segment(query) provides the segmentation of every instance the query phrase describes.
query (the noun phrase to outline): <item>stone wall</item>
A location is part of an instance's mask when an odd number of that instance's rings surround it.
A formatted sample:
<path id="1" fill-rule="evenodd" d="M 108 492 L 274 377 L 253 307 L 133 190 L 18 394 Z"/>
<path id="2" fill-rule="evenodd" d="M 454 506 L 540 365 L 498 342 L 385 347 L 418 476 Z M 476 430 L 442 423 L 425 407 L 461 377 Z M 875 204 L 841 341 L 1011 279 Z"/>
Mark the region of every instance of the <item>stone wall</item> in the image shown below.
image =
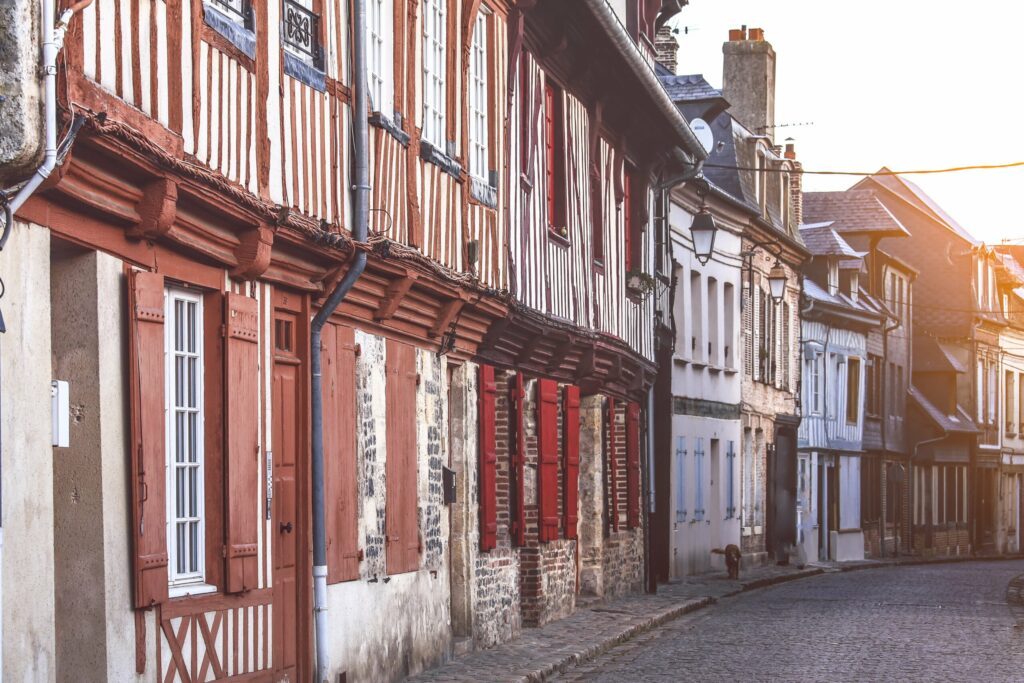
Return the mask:
<path id="1" fill-rule="evenodd" d="M 345 671 L 349 680 L 395 681 L 441 662 L 451 650 L 450 607 L 451 586 L 446 558 L 449 541 L 449 510 L 443 503 L 441 467 L 449 460 L 446 361 L 431 351 L 418 349 L 416 366 L 420 379 L 416 397 L 418 518 L 422 549 L 418 570 L 390 576 L 386 572 L 385 542 L 386 436 L 387 422 L 385 389 L 386 339 L 357 329 L 355 339 L 359 349 L 356 366 L 357 384 L 357 476 L 359 496 L 359 528 L 363 541 L 364 558 L 358 580 L 331 585 L 328 589 L 331 666 L 338 672 Z"/>

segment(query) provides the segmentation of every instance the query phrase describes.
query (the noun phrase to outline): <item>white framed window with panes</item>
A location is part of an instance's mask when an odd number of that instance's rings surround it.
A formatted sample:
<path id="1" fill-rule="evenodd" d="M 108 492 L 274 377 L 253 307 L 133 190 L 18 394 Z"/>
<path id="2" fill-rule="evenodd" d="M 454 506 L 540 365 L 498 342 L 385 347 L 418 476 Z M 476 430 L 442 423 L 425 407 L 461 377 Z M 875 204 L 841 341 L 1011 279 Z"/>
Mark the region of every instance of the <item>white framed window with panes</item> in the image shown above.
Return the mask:
<path id="1" fill-rule="evenodd" d="M 390 120 L 394 114 L 393 92 L 394 82 L 393 55 L 393 19 L 394 15 L 393 0 L 368 0 L 366 28 L 367 36 L 367 77 L 371 111 L 379 112 Z"/>
<path id="2" fill-rule="evenodd" d="M 167 485 L 167 531 L 169 594 L 173 596 L 211 592 L 216 588 L 206 583 L 205 560 L 204 447 L 204 374 L 203 301 L 200 293 L 183 288 L 166 287 L 165 294 L 165 422 Z"/>
<path id="3" fill-rule="evenodd" d="M 481 4 L 473 25 L 473 32 L 470 52 L 468 94 L 469 124 L 469 173 L 478 179 L 489 183 L 489 145 L 488 96 L 488 28 L 491 16 L 491 11 Z"/>
<path id="4" fill-rule="evenodd" d="M 446 127 L 446 34 L 447 26 L 446 9 L 447 5 L 446 0 L 423 0 L 422 22 L 423 28 L 422 39 L 423 81 L 422 136 L 424 140 L 443 152 L 447 152 L 445 135 Z"/>

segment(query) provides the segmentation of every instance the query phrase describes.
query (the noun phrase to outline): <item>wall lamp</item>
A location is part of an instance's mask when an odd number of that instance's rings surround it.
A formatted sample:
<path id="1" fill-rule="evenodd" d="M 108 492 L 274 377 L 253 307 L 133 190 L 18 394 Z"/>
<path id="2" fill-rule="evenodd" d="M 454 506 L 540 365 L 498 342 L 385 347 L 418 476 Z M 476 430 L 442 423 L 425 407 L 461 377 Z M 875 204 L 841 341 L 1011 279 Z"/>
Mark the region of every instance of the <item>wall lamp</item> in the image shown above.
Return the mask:
<path id="1" fill-rule="evenodd" d="M 785 291 L 788 280 L 787 272 L 781 261 L 780 255 L 781 251 L 781 244 L 776 240 L 761 242 L 748 239 L 755 248 L 759 247 L 771 251 L 776 258 L 774 264 L 770 270 L 768 276 L 769 291 L 774 304 L 779 305 L 785 296 Z M 752 283 L 753 265 L 753 258 L 756 254 L 752 249 L 741 254 L 744 259 L 748 278 L 748 282 Z M 777 251 L 771 247 L 777 247 Z"/>
<path id="2" fill-rule="evenodd" d="M 706 197 L 710 189 L 708 181 L 702 176 L 698 176 L 694 181 L 696 193 L 701 201 L 701 205 L 692 222 L 690 229 L 694 252 L 695 256 L 702 266 L 707 264 L 713 253 L 717 227 L 715 221 L 706 204 Z"/>

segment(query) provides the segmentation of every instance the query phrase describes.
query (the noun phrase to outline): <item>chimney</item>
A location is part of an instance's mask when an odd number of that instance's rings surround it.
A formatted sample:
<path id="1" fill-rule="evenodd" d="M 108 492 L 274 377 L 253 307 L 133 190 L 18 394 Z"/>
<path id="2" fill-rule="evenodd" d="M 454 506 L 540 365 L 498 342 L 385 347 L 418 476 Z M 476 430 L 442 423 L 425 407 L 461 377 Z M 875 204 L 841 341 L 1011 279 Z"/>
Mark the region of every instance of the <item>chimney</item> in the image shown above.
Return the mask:
<path id="1" fill-rule="evenodd" d="M 724 59 L 723 74 L 723 96 L 731 103 L 730 114 L 755 134 L 772 136 L 774 132 L 774 122 L 776 55 L 770 43 L 764 40 L 764 30 L 759 28 L 747 29 L 745 25 L 740 29 L 729 30 L 729 39 L 723 46 Z"/>
<path id="2" fill-rule="evenodd" d="M 795 225 L 799 226 L 803 221 L 802 165 L 797 159 L 795 149 L 795 143 L 788 138 L 785 144 L 785 151 L 784 155 L 786 159 L 792 161 L 793 171 L 790 175 L 790 182 L 789 186 L 793 220 Z"/>
<path id="3" fill-rule="evenodd" d="M 678 41 L 674 37 L 673 31 L 666 23 L 658 29 L 655 39 L 656 59 L 662 65 L 673 74 L 677 74 L 677 52 L 679 45 Z"/>

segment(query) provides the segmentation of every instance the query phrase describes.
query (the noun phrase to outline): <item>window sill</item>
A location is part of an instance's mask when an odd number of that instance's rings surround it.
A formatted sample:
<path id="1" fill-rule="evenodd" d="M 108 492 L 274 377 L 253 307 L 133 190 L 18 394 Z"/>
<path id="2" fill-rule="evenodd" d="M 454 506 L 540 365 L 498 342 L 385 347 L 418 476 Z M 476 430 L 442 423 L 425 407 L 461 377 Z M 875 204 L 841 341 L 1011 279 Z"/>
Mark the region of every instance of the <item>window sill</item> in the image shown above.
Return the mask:
<path id="1" fill-rule="evenodd" d="M 565 230 L 565 228 L 557 228 L 549 226 L 547 233 L 549 239 L 562 247 L 568 248 L 571 244 L 567 237 L 560 234 L 559 230 Z"/>
<path id="2" fill-rule="evenodd" d="M 708 364 L 707 368 L 710 373 L 718 374 L 722 372 L 724 368 L 720 366 L 712 364 Z"/>
<path id="3" fill-rule="evenodd" d="M 204 583 L 193 583 L 191 584 L 185 584 L 174 586 L 169 586 L 168 591 L 169 598 L 183 598 L 213 593 L 218 590 L 216 586 Z"/>
<path id="4" fill-rule="evenodd" d="M 733 367 L 729 367 L 727 366 L 723 368 L 722 367 L 722 371 L 726 374 L 731 375 L 738 373 L 738 369 Z"/>
<path id="5" fill-rule="evenodd" d="M 441 170 L 460 181 L 462 180 L 462 169 L 460 164 L 429 142 L 421 140 L 420 145 L 420 158 L 441 168 Z"/>
<path id="6" fill-rule="evenodd" d="M 283 50 L 284 60 L 284 70 L 285 74 L 320 92 L 326 92 L 326 73 L 299 57 L 293 54 L 288 50 Z"/>
<path id="7" fill-rule="evenodd" d="M 369 124 L 383 130 L 396 140 L 404 147 L 408 147 L 410 140 L 410 136 L 393 120 L 387 117 L 379 111 L 375 111 L 369 116 L 368 120 Z"/>
<path id="8" fill-rule="evenodd" d="M 497 209 L 497 188 L 485 180 L 470 175 L 470 198 L 481 205 L 491 209 Z"/>
<path id="9" fill-rule="evenodd" d="M 209 2 L 203 2 L 204 21 L 210 28 L 229 42 L 243 54 L 254 61 L 256 53 L 256 40 L 254 31 L 247 28 L 237 20 L 229 16 L 224 12 L 218 9 Z"/>
<path id="10" fill-rule="evenodd" d="M 691 359 L 690 362 L 695 368 L 703 368 L 708 366 L 707 362 L 697 359 Z"/>

